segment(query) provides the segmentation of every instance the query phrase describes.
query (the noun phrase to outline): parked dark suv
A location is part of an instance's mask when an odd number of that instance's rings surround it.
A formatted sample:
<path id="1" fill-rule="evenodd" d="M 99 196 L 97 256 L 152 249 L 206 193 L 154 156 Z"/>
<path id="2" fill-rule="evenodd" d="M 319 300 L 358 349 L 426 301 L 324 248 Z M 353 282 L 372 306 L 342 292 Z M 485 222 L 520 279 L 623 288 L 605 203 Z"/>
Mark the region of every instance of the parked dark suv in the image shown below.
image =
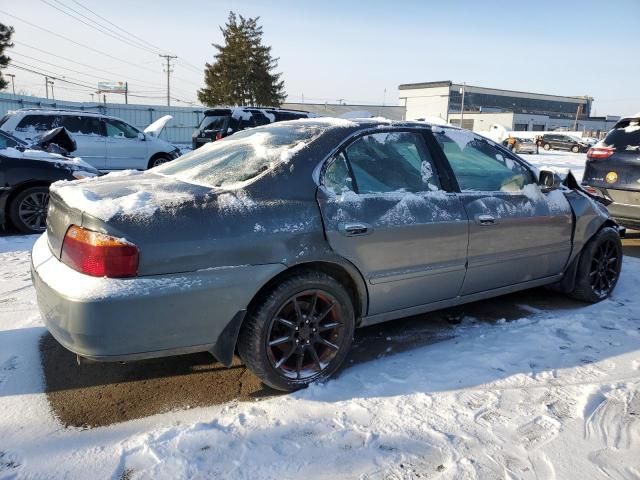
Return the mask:
<path id="1" fill-rule="evenodd" d="M 546 134 L 542 136 L 541 143 L 542 147 L 546 150 L 554 149 L 561 150 L 566 150 L 574 152 L 574 153 L 585 152 L 589 149 L 589 144 L 576 137 L 564 134 Z"/>
<path id="2" fill-rule="evenodd" d="M 608 207 L 610 214 L 623 225 L 632 228 L 640 229 L 640 112 L 634 116 L 621 119 L 605 137 L 588 151 L 585 171 L 582 184 L 591 192 L 602 195 L 612 202 Z"/>
<path id="3" fill-rule="evenodd" d="M 220 108 L 208 110 L 204 112 L 204 116 L 198 127 L 194 132 L 192 136 L 192 146 L 194 150 L 207 143 L 218 140 L 238 131 L 275 122 L 287 120 L 296 120 L 301 118 L 314 117 L 317 115 L 304 111 L 300 111 L 269 108 L 237 107 L 233 108 Z"/>

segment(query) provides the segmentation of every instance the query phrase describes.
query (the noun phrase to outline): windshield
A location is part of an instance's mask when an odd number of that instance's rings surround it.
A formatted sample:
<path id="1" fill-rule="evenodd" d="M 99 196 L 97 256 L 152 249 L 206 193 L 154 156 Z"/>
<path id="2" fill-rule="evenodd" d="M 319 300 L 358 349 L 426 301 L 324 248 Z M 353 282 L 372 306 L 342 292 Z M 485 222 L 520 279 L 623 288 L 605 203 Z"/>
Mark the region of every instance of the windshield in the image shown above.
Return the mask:
<path id="1" fill-rule="evenodd" d="M 315 122 L 296 121 L 286 124 L 270 125 L 244 131 L 206 145 L 185 155 L 174 161 L 156 168 L 152 171 L 162 174 L 173 176 L 184 181 L 214 187 L 232 188 L 245 182 L 272 168 L 278 163 L 290 161 L 291 157 L 323 132 L 328 125 Z"/>
<path id="2" fill-rule="evenodd" d="M 228 116 L 205 116 L 202 121 L 199 128 L 202 130 L 221 130 L 227 117 Z"/>
<path id="3" fill-rule="evenodd" d="M 18 146 L 26 146 L 25 142 L 3 131 L 0 131 L 0 149 L 10 148 L 14 148 Z"/>
<path id="4" fill-rule="evenodd" d="M 623 120 L 617 124 L 615 128 L 608 133 L 603 142 L 606 146 L 613 147 L 618 152 L 636 153 L 640 152 L 640 119 L 635 119 Z"/>

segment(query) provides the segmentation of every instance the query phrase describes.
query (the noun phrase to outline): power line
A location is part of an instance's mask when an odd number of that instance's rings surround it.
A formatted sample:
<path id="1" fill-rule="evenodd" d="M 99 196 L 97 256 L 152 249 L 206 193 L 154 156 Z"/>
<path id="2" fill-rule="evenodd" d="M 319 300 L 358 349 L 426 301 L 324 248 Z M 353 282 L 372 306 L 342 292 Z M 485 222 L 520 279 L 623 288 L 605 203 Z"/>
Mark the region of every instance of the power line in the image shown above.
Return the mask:
<path id="1" fill-rule="evenodd" d="M 135 63 L 127 61 L 117 57 L 75 41 L 69 38 L 45 28 L 28 21 L 2 10 L 0 12 L 35 28 L 37 28 L 48 33 L 91 51 L 105 56 L 113 59 L 120 62 L 133 66 L 137 68 L 142 69 L 156 73 L 158 73 L 152 70 Z"/>
<path id="2" fill-rule="evenodd" d="M 156 52 L 146 47 L 140 46 L 140 45 L 123 38 L 120 35 L 111 33 L 104 27 L 80 13 L 77 13 L 90 21 L 96 25 L 91 24 L 64 10 L 50 3 L 46 0 L 39 0 L 43 3 L 78 21 L 85 25 L 106 35 L 129 45 L 144 50 L 145 52 L 155 54 Z M 75 12 L 75 10 L 56 0 L 55 1 L 59 4 L 68 9 Z"/>
<path id="3" fill-rule="evenodd" d="M 142 43 L 147 45 L 152 48 L 160 52 L 167 51 L 160 47 L 154 45 L 148 42 L 148 41 L 133 34 L 102 16 L 95 12 L 76 0 L 71 0 L 77 5 L 93 14 L 95 16 L 106 22 L 124 33 L 138 40 Z"/>
<path id="4" fill-rule="evenodd" d="M 26 47 L 56 58 L 58 58 L 69 62 L 75 64 L 92 69 L 93 70 L 103 72 L 108 74 L 112 77 L 115 76 L 122 77 L 126 77 L 115 72 L 90 65 L 47 51 L 22 42 L 15 41 L 14 43 L 17 45 Z M 139 83 L 154 87 L 157 87 L 158 85 L 150 82 L 126 75 L 127 79 L 133 80 Z"/>

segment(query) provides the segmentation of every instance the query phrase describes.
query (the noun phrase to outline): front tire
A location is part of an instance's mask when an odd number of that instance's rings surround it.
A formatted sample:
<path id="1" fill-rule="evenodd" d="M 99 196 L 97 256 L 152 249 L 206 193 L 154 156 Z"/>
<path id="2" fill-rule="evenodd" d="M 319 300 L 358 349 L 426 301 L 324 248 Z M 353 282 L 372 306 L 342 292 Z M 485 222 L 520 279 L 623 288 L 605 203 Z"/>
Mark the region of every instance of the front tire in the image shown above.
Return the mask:
<path id="1" fill-rule="evenodd" d="M 548 150 L 547 151 L 551 149 L 551 148 L 550 144 L 547 143 L 543 145 L 544 150 Z"/>
<path id="2" fill-rule="evenodd" d="M 171 161 L 170 157 L 166 155 L 156 155 L 149 161 L 148 165 L 148 169 L 150 169 Z"/>
<path id="3" fill-rule="evenodd" d="M 572 152 L 575 153 L 579 153 L 580 149 L 578 146 L 573 146 L 571 149 Z"/>
<path id="4" fill-rule="evenodd" d="M 29 234 L 36 234 L 46 231 L 46 218 L 49 200 L 49 186 L 36 186 L 27 188 L 16 195 L 10 202 L 8 209 L 9 218 L 13 226 L 22 233 Z"/>
<path id="5" fill-rule="evenodd" d="M 308 271 L 297 274 L 285 280 L 268 293 L 249 314 L 242 327 L 238 339 L 238 352 L 245 365 L 267 385 L 277 390 L 292 391 L 306 387 L 311 383 L 328 378 L 338 369 L 346 357 L 352 342 L 355 325 L 355 317 L 352 301 L 345 289 L 336 279 L 324 273 Z"/>
<path id="6" fill-rule="evenodd" d="M 610 296 L 617 283 L 620 274 L 622 263 L 622 246 L 619 234 L 616 230 L 610 227 L 606 227 L 601 230 L 587 243 L 582 251 L 576 274 L 576 280 L 574 288 L 569 294 L 573 298 L 583 301 L 593 303 L 603 300 Z"/>

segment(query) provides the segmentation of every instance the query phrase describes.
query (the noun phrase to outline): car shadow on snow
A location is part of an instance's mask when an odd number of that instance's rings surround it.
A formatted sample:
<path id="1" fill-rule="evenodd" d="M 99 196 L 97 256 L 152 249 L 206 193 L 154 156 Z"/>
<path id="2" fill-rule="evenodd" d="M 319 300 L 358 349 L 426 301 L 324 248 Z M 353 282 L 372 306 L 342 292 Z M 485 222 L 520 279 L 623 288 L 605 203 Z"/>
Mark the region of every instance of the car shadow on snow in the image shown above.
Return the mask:
<path id="1" fill-rule="evenodd" d="M 75 355 L 63 348 L 47 333 L 41 338 L 40 349 L 47 397 L 55 416 L 66 426 L 89 427 L 102 426 L 174 410 L 214 405 L 234 401 L 247 401 L 283 394 L 265 386 L 235 358 L 231 368 L 225 368 L 206 353 L 179 356 L 128 363 L 87 363 L 77 364 Z M 461 308 L 406 318 L 357 330 L 351 353 L 337 376 L 341 376 L 353 366 L 456 337 L 459 328 L 454 322 L 462 316 Z M 543 289 L 536 289 L 464 306 L 463 325 L 479 323 L 490 324 L 522 318 L 537 311 L 580 307 L 584 305 Z"/>

